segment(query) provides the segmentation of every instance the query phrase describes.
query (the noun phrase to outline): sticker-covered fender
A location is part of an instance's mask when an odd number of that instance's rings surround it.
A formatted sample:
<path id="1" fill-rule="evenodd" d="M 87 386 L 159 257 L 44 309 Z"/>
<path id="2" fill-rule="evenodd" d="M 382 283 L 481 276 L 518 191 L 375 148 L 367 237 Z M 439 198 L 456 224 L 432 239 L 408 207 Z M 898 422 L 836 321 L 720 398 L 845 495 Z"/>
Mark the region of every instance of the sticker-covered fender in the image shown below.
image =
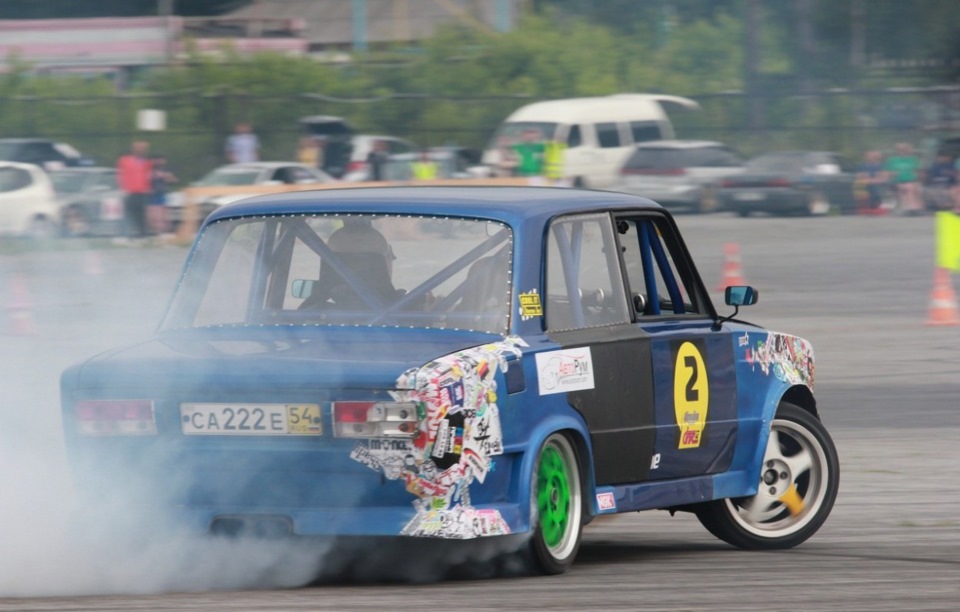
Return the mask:
<path id="1" fill-rule="evenodd" d="M 719 496 L 745 495 L 754 493 L 772 422 L 779 404 L 785 393 L 794 386 L 806 386 L 812 393 L 815 376 L 815 365 L 813 348 L 809 342 L 796 336 L 776 332 L 745 330 L 733 333 L 738 385 L 738 415 L 742 434 L 730 470 L 746 471 L 749 491 L 728 491 Z"/>
<path id="2" fill-rule="evenodd" d="M 519 357 L 525 341 L 512 337 L 499 342 L 457 351 L 405 372 L 397 380 L 397 391 L 390 392 L 396 401 L 415 403 L 420 417 L 416 437 L 410 441 L 390 440 L 391 444 L 384 444 L 379 440 L 359 440 L 350 457 L 381 473 L 387 480 L 402 480 L 413 497 L 414 517 L 402 528 L 401 535 L 461 539 L 508 534 L 512 530 L 497 509 L 473 507 L 468 490 L 474 481 L 483 483 L 493 466 L 493 457 L 504 453 L 503 438 L 498 405 L 497 371 L 506 372 L 509 367 L 508 356 Z"/>

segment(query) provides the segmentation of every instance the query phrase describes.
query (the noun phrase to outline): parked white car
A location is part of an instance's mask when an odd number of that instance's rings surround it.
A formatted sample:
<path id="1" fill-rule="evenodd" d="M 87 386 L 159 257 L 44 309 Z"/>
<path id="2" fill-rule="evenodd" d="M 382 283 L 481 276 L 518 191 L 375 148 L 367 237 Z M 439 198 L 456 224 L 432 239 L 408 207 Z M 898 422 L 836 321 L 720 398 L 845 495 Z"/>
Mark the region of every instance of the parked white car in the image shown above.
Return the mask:
<path id="1" fill-rule="evenodd" d="M 743 172 L 744 163 L 740 156 L 720 142 L 695 140 L 661 140 L 642 143 L 636 146 L 621 168 L 619 182 L 613 185 L 611 189 L 650 198 L 669 209 L 682 209 L 693 212 L 707 213 L 718 210 L 717 186 L 722 180 Z"/>
<path id="2" fill-rule="evenodd" d="M 56 234 L 59 222 L 58 207 L 54 190 L 46 173 L 36 165 L 13 162 L 0 162 L 0 235 L 9 235 L 39 237 L 48 237 Z"/>

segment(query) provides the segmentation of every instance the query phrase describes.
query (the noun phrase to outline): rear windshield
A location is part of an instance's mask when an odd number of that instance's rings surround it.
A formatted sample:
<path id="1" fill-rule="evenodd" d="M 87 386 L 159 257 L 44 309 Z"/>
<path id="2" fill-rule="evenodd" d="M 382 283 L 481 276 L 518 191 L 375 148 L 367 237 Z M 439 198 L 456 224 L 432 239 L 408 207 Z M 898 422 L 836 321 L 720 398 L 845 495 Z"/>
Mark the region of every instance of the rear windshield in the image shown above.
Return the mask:
<path id="1" fill-rule="evenodd" d="M 86 184 L 87 180 L 87 175 L 81 172 L 59 171 L 49 173 L 55 192 L 63 194 L 73 194 L 81 192 Z"/>
<path id="2" fill-rule="evenodd" d="M 261 174 L 260 169 L 230 168 L 223 168 L 212 171 L 194 184 L 198 186 L 228 186 L 251 185 L 256 183 Z"/>
<path id="3" fill-rule="evenodd" d="M 400 215 L 324 214 L 228 219 L 207 226 L 197 243 L 164 323 L 164 329 L 191 327 L 281 325 L 335 325 L 464 329 L 505 334 L 509 326 L 511 283 L 512 233 L 509 227 L 493 221 L 447 217 L 428 218 Z"/>
<path id="4" fill-rule="evenodd" d="M 544 141 L 553 140 L 556 135 L 558 124 L 554 122 L 512 122 L 502 124 L 496 132 L 490 144 L 489 149 L 496 149 L 507 144 L 513 144 L 519 142 L 524 139 L 524 133 L 528 131 L 537 131 L 537 136 L 533 139 L 536 141 Z"/>
<path id="5" fill-rule="evenodd" d="M 707 147 L 683 149 L 673 148 L 650 148 L 645 147 L 636 149 L 624 166 L 631 169 L 663 169 L 693 167 L 736 167 L 742 165 L 742 160 L 735 154 L 725 147 Z"/>
<path id="6" fill-rule="evenodd" d="M 750 160 L 747 164 L 748 169 L 755 171 L 800 171 L 806 168 L 813 168 L 830 165 L 839 166 L 840 162 L 837 157 L 829 153 L 803 152 L 778 152 L 759 156 Z"/>

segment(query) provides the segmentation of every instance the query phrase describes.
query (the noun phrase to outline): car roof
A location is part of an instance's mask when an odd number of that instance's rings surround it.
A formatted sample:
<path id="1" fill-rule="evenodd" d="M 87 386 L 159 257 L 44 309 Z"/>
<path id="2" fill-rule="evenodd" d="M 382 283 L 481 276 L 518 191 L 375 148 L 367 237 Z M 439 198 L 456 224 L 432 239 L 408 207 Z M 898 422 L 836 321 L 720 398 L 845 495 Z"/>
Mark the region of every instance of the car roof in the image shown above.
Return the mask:
<path id="1" fill-rule="evenodd" d="M 0 138 L 0 142 L 20 144 L 40 142 L 49 142 L 56 143 L 60 141 L 50 139 L 38 138 Z"/>
<path id="2" fill-rule="evenodd" d="M 70 167 L 54 168 L 47 170 L 47 172 L 52 174 L 57 173 L 99 173 L 116 172 L 116 168 L 108 166 L 68 166 Z"/>
<path id="3" fill-rule="evenodd" d="M 209 217 L 210 221 L 228 217 L 256 215 L 337 212 L 455 215 L 477 216 L 517 224 L 525 220 L 546 219 L 562 214 L 608 210 L 661 209 L 659 205 L 648 199 L 618 192 L 557 187 L 460 186 L 388 186 L 384 187 L 339 188 L 298 191 L 252 197 L 218 210 Z"/>
<path id="4" fill-rule="evenodd" d="M 711 148 L 718 147 L 729 148 L 726 144 L 717 141 L 697 140 L 684 140 L 673 139 L 667 140 L 644 141 L 635 145 L 637 148 L 648 149 L 680 149 Z"/>
<path id="5" fill-rule="evenodd" d="M 43 173 L 43 169 L 38 165 L 20 162 L 0 160 L 0 167 L 17 168 L 33 172 L 37 171 Z"/>
<path id="6" fill-rule="evenodd" d="M 260 170 L 291 166 L 304 167 L 311 168 L 303 163 L 292 161 L 264 161 L 262 162 L 249 162 L 229 164 L 218 167 L 214 170 L 227 169 L 245 169 Z"/>

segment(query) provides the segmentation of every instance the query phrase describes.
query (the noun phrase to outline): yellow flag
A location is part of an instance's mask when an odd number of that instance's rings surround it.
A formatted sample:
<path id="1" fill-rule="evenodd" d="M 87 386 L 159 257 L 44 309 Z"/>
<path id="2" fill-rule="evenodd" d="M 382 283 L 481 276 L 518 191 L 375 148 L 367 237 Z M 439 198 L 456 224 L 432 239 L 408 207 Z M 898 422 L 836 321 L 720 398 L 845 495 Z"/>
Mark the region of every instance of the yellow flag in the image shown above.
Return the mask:
<path id="1" fill-rule="evenodd" d="M 960 271 L 960 215 L 947 211 L 941 211 L 936 214 L 937 256 L 937 266 L 949 270 Z"/>

